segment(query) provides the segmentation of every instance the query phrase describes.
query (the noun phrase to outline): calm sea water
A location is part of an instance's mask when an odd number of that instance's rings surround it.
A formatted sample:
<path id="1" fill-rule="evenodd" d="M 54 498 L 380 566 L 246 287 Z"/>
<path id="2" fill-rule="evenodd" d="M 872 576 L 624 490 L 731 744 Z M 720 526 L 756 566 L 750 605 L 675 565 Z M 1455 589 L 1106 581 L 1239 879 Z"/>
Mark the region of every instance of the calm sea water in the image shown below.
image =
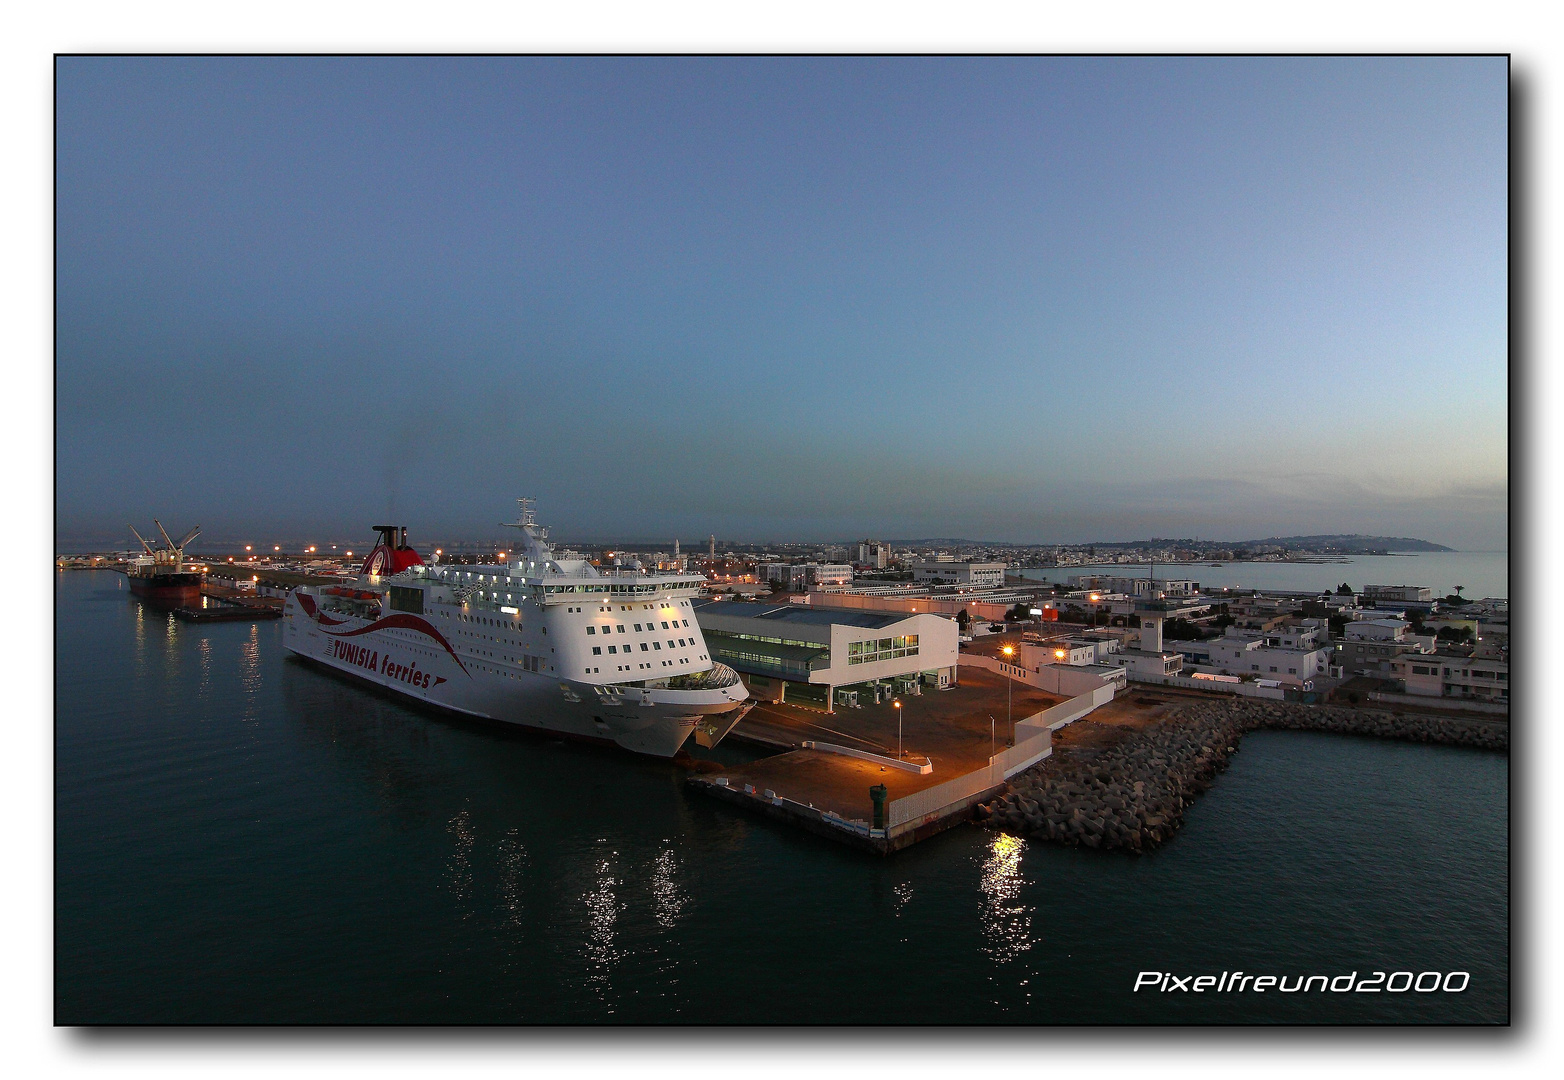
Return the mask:
<path id="1" fill-rule="evenodd" d="M 1205 563 L 1157 564 L 1157 577 L 1191 578 L 1211 587 L 1275 589 L 1291 591 L 1334 590 L 1343 581 L 1359 592 L 1367 584 L 1418 585 L 1432 588 L 1436 596 L 1449 595 L 1457 585 L 1464 587 L 1462 595 L 1472 599 L 1509 596 L 1508 552 L 1473 551 L 1384 556 L 1350 556 L 1345 563 L 1228 563 L 1216 568 Z M 1025 571 L 1026 577 L 1060 583 L 1077 574 L 1098 573 L 1147 574 L 1146 564 L 1119 567 L 1065 567 Z"/>
<path id="2" fill-rule="evenodd" d="M 1508 1016 L 1507 758 L 1482 752 L 1295 733 L 1254 733 L 1173 843 L 1143 858 L 1021 842 L 965 825 L 889 859 L 871 858 L 688 793 L 674 765 L 465 723 L 407 707 L 285 658 L 278 623 L 190 626 L 138 606 L 109 571 L 57 575 L 55 1016 L 62 1023 L 426 1022 L 1059 1023 L 1096 1022 L 1503 1022 Z M 1399 970 L 1471 973 L 1465 993 L 1134 994 L 1139 970 L 1198 975 L 1233 970 L 1287 976 Z"/>

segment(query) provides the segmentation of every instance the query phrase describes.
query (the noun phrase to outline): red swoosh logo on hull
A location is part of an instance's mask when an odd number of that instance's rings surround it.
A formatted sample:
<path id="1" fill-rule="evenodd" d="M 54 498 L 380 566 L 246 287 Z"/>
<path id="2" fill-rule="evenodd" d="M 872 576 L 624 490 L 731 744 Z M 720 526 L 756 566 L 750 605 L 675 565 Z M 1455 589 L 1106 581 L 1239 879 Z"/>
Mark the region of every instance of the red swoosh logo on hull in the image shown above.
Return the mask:
<path id="1" fill-rule="evenodd" d="M 463 671 L 471 677 L 465 666 L 447 641 L 436 628 L 420 617 L 404 613 L 399 613 L 385 617 L 366 627 L 339 633 L 326 632 L 331 636 L 339 638 L 348 638 L 372 632 L 380 629 L 403 628 L 415 630 L 430 636 L 442 646 Z"/>
<path id="2" fill-rule="evenodd" d="M 317 608 L 313 598 L 307 594 L 301 593 L 295 593 L 296 598 L 307 615 L 323 625 L 341 625 L 344 621 L 331 618 Z"/>

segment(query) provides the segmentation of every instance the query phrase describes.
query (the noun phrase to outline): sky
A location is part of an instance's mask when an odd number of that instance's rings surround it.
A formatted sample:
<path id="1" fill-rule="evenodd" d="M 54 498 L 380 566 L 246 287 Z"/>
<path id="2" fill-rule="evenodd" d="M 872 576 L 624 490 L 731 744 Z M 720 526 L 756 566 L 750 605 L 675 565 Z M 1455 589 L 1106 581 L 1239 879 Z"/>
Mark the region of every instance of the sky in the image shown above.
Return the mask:
<path id="1" fill-rule="evenodd" d="M 56 66 L 56 530 L 58 543 L 124 546 L 156 515 L 176 534 L 199 522 L 210 542 L 363 540 L 383 520 L 409 525 L 411 537 L 492 537 L 526 494 L 560 539 L 803 540 L 952 537 L 1049 544 L 1181 535 L 1228 539 L 1353 532 L 1419 537 L 1466 550 L 1507 547 L 1507 78 L 1504 58 L 63 58 Z"/>

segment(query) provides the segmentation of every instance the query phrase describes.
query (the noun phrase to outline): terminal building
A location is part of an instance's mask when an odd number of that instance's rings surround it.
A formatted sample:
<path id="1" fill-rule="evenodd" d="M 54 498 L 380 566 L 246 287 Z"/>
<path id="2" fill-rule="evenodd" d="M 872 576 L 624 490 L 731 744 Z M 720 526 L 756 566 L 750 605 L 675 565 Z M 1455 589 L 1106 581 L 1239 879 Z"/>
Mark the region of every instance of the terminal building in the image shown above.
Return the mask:
<path id="1" fill-rule="evenodd" d="M 1006 566 L 1005 562 L 964 562 L 938 560 L 913 562 L 911 566 L 914 581 L 919 582 L 958 585 L 987 586 L 1003 586 Z"/>
<path id="2" fill-rule="evenodd" d="M 831 711 L 839 707 L 872 702 L 889 693 L 919 693 L 925 688 L 943 689 L 956 685 L 959 629 L 954 619 L 932 614 L 907 615 L 849 610 L 820 610 L 797 604 L 775 605 L 708 600 L 693 604 L 711 658 L 735 668 L 756 698 L 773 701 L 791 701 Z"/>

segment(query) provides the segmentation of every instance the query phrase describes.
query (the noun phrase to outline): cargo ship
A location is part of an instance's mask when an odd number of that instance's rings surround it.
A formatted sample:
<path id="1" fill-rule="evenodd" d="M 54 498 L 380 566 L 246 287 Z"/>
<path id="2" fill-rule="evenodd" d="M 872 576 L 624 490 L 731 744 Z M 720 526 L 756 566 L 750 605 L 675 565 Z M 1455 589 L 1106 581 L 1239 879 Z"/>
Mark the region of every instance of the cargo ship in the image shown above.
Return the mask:
<path id="1" fill-rule="evenodd" d="M 144 554 L 132 560 L 126 570 L 130 590 L 133 595 L 158 607 L 175 608 L 200 604 L 203 573 L 196 571 L 187 571 L 184 567 L 184 549 L 200 532 L 199 526 L 192 529 L 177 543 L 171 540 L 159 521 L 153 520 L 167 547 L 155 548 L 131 526 L 131 531 L 142 546 Z"/>
<path id="2" fill-rule="evenodd" d="M 691 606 L 705 581 L 702 575 L 599 568 L 566 552 L 555 552 L 534 516 L 533 500 L 521 498 L 518 521 L 502 523 L 521 532 L 512 560 L 488 565 L 429 564 L 407 542 L 406 526 L 374 526 L 380 537 L 351 585 L 296 587 L 284 606 L 283 647 L 300 657 L 414 699 L 460 714 L 617 746 L 643 754 L 672 758 L 692 737 L 699 746 L 714 747 L 752 707 L 746 687 L 732 668 L 712 660 Z"/>

